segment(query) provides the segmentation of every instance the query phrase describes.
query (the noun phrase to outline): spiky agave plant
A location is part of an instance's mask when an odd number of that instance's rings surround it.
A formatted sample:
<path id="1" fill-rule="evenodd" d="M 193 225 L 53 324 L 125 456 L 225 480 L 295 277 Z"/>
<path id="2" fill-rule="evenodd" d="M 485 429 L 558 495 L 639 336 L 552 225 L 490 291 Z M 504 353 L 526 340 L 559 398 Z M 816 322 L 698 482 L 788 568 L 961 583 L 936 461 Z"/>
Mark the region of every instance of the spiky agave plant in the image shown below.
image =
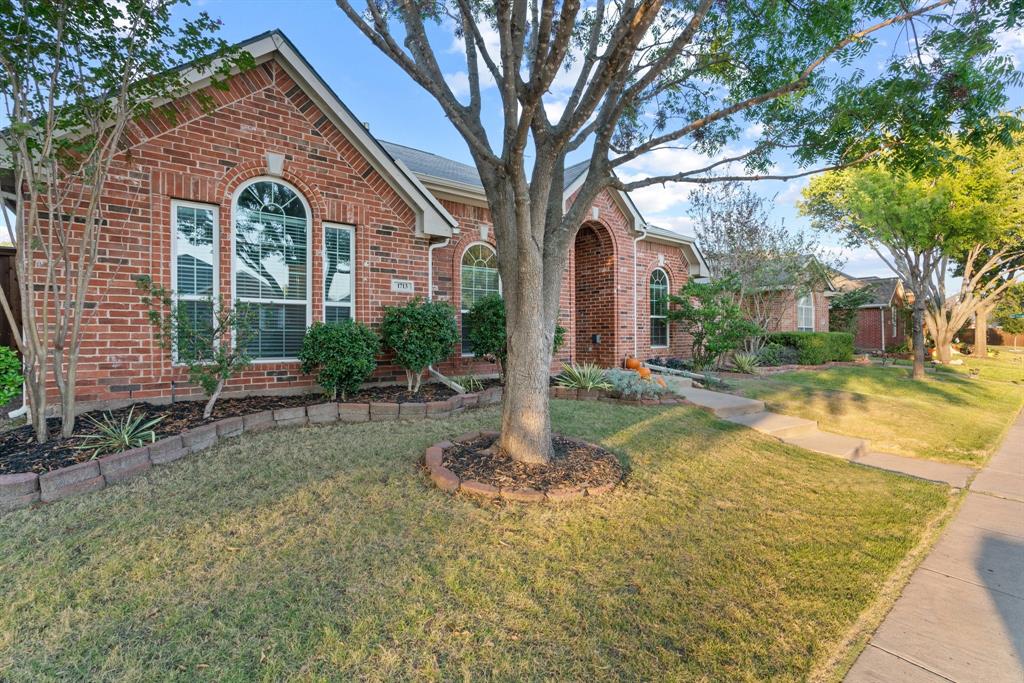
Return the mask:
<path id="1" fill-rule="evenodd" d="M 592 363 L 584 363 L 579 365 L 563 364 L 561 373 L 556 380 L 557 385 L 564 388 L 586 390 L 606 390 L 612 388 L 603 369 Z"/>
<path id="2" fill-rule="evenodd" d="M 112 413 L 106 413 L 100 420 L 91 416 L 87 418 L 98 432 L 81 436 L 82 443 L 75 447 L 79 450 L 92 450 L 91 460 L 103 455 L 117 453 L 157 441 L 154 427 L 164 418 L 161 416 L 148 420 L 143 416 L 134 416 L 134 405 L 128 413 L 119 419 L 114 417 Z"/>
<path id="3" fill-rule="evenodd" d="M 735 369 L 739 372 L 749 374 L 755 374 L 757 369 L 760 365 L 760 361 L 757 354 L 751 353 L 735 353 L 732 359 L 732 363 Z"/>

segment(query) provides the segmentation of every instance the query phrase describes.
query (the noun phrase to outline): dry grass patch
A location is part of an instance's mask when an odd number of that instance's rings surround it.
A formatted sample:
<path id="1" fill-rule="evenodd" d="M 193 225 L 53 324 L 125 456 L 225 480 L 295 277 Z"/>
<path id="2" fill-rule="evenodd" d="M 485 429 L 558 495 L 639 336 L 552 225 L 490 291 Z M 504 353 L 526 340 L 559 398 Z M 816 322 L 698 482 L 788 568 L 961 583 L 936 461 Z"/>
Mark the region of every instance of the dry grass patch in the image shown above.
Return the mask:
<path id="1" fill-rule="evenodd" d="M 605 497 L 563 505 L 497 506 L 445 495 L 432 487 L 415 464 L 426 446 L 443 438 L 497 424 L 497 410 L 479 411 L 445 422 L 375 423 L 289 430 L 243 437 L 127 484 L 43 508 L 0 516 L 0 667 L 5 679 L 233 680 L 470 679 L 527 680 L 799 680 L 834 654 L 834 647 L 879 594 L 892 571 L 950 503 L 944 488 L 793 449 L 690 408 L 636 408 L 593 402 L 554 402 L 554 424 L 560 432 L 602 444 L 620 456 L 631 470 L 626 486 Z"/>

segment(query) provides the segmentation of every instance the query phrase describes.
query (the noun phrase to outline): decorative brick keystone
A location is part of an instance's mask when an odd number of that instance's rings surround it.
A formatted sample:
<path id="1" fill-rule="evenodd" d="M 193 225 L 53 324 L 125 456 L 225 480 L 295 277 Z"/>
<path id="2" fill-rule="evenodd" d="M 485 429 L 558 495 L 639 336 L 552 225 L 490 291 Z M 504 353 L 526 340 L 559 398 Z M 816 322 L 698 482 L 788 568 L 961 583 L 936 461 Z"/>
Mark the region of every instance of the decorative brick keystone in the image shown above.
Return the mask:
<path id="1" fill-rule="evenodd" d="M 399 404 L 395 403 L 372 402 L 369 404 L 370 412 L 370 419 L 374 421 L 381 421 L 396 420 L 399 416 Z"/>
<path id="2" fill-rule="evenodd" d="M 406 402 L 400 404 L 399 415 L 399 419 L 423 419 L 426 415 L 426 404 L 421 402 Z"/>
<path id="3" fill-rule="evenodd" d="M 461 482 L 460 490 L 465 493 L 490 499 L 499 498 L 499 489 L 492 485 L 475 480 Z"/>
<path id="4" fill-rule="evenodd" d="M 108 485 L 129 479 L 150 469 L 152 464 L 149 457 L 149 446 L 133 449 L 103 457 L 98 460 L 100 471 Z"/>
<path id="5" fill-rule="evenodd" d="M 298 426 L 305 425 L 307 420 L 306 415 L 306 408 L 302 406 L 295 407 L 283 408 L 274 410 L 274 419 L 278 427 L 288 426 Z"/>
<path id="6" fill-rule="evenodd" d="M 243 421 L 243 427 L 245 432 L 258 432 L 267 430 L 276 426 L 273 411 L 269 410 L 244 416 Z"/>
<path id="7" fill-rule="evenodd" d="M 216 422 L 196 427 L 180 434 L 183 445 L 188 448 L 190 453 L 196 453 L 211 447 L 217 442 L 217 426 Z"/>
<path id="8" fill-rule="evenodd" d="M 370 420 L 369 404 L 365 403 L 341 403 L 339 406 L 339 419 L 343 422 L 365 422 Z"/>
<path id="9" fill-rule="evenodd" d="M 245 428 L 243 417 L 231 417 L 219 420 L 216 424 L 218 437 L 222 438 L 226 438 L 238 436 L 242 434 Z"/>
<path id="10" fill-rule="evenodd" d="M 38 501 L 40 497 L 38 475 L 34 473 L 19 473 L 15 474 L 0 475 L 0 512 L 4 512 L 27 506 Z"/>
<path id="11" fill-rule="evenodd" d="M 437 487 L 445 491 L 454 492 L 460 487 L 460 480 L 452 471 L 442 466 L 438 466 L 430 470 L 431 478 Z"/>
<path id="12" fill-rule="evenodd" d="M 154 443 L 149 446 L 149 455 L 151 462 L 155 465 L 165 464 L 180 459 L 189 453 L 188 447 L 184 446 L 181 437 L 177 436 L 168 437 Z"/>
<path id="13" fill-rule="evenodd" d="M 338 404 L 332 402 L 309 406 L 305 409 L 311 424 L 323 424 L 337 422 L 339 415 Z"/>
<path id="14" fill-rule="evenodd" d="M 45 502 L 50 502 L 62 499 L 73 495 L 101 489 L 105 487 L 105 481 L 100 471 L 97 461 L 88 461 L 39 475 L 40 499 Z"/>

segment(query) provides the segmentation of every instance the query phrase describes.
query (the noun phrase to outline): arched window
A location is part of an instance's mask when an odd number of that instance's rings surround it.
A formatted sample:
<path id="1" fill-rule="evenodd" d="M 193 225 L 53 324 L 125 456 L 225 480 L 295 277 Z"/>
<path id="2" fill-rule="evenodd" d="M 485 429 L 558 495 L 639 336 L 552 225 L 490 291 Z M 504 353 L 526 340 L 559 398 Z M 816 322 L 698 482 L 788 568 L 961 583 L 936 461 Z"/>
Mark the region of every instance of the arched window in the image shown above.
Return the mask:
<path id="1" fill-rule="evenodd" d="M 652 348 L 663 348 L 669 346 L 669 328 L 667 319 L 669 288 L 669 279 L 667 273 L 660 268 L 653 271 L 650 278 L 649 289 L 650 311 L 650 343 Z"/>
<path id="2" fill-rule="evenodd" d="M 249 345 L 250 354 L 256 359 L 291 359 L 297 356 L 309 319 L 310 299 L 310 211 L 304 198 L 292 188 L 277 180 L 257 179 L 241 187 L 235 198 L 233 214 L 234 226 L 234 294 L 237 305 L 251 314 L 256 331 Z"/>
<path id="3" fill-rule="evenodd" d="M 814 331 L 814 306 L 812 294 L 807 294 L 800 297 L 797 302 L 797 327 L 798 331 Z"/>
<path id="4" fill-rule="evenodd" d="M 472 355 L 472 348 L 468 336 L 468 328 L 465 322 L 465 316 L 476 302 L 489 295 L 496 294 L 500 296 L 501 291 L 496 252 L 488 244 L 478 243 L 470 246 L 464 253 L 461 264 L 461 286 L 460 309 L 462 316 L 462 355 Z"/>

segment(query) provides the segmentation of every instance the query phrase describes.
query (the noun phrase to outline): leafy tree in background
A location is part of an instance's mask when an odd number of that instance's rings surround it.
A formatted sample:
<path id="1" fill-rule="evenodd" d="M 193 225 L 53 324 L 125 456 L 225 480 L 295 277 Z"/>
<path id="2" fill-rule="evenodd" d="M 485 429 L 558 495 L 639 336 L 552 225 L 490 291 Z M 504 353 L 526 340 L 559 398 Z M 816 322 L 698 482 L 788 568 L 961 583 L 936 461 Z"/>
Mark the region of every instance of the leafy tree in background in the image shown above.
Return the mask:
<path id="1" fill-rule="evenodd" d="M 933 338 L 940 362 L 949 362 L 952 339 L 977 311 L 989 311 L 1024 265 L 1024 174 L 1018 173 L 1024 160 L 1024 147 L 996 147 L 978 151 L 962 146 L 953 146 L 959 154 L 948 161 L 946 169 L 934 176 L 917 176 L 887 165 L 868 166 L 838 171 L 815 178 L 805 190 L 800 210 L 811 217 L 815 228 L 838 232 L 850 246 L 867 245 L 882 259 L 914 295 L 914 378 L 924 378 L 924 325 Z M 960 290 L 950 297 L 946 290 L 947 275 L 956 273 L 962 277 Z"/>
<path id="2" fill-rule="evenodd" d="M 60 393 L 63 438 L 73 435 L 75 420 L 77 364 L 86 316 L 103 314 L 101 306 L 86 307 L 104 296 L 103 286 L 94 286 L 92 277 L 100 254 L 99 244 L 112 218 L 103 194 L 110 182 L 122 184 L 130 195 L 143 181 L 131 177 L 128 139 L 138 119 L 153 115 L 154 102 L 166 101 L 183 92 L 190 69 L 210 77 L 212 87 L 220 87 L 232 68 L 249 66 L 251 56 L 229 52 L 225 42 L 213 36 L 220 26 L 204 12 L 192 20 L 173 23 L 170 12 L 181 0 L 127 0 L 119 3 L 90 0 L 56 0 L 43 2 L 0 0 L 0 31 L 4 43 L 0 55 L 0 94 L 8 127 L 0 140 L 11 185 L 5 183 L 3 201 L 14 213 L 3 212 L 9 240 L 17 247 L 16 269 L 20 288 L 22 326 L 18 327 L 6 296 L 0 291 L 0 304 L 13 330 L 24 359 L 26 391 L 36 438 L 41 443 L 49 438 L 45 417 L 47 379 L 52 376 Z M 212 104 L 212 97 L 201 92 L 196 96 L 201 105 Z M 173 116 L 174 108 L 160 108 L 159 116 Z M 176 68 L 189 62 L 188 70 Z"/>
<path id="3" fill-rule="evenodd" d="M 1006 289 L 993 310 L 992 319 L 1001 327 L 1004 332 L 1015 335 L 1024 334 L 1024 318 L 1015 318 L 1011 316 L 1024 314 L 1024 282 L 1017 282 Z"/>
<path id="4" fill-rule="evenodd" d="M 716 368 L 722 356 L 741 347 L 747 338 L 764 334 L 762 329 L 746 318 L 735 298 L 736 282 L 727 278 L 706 283 L 689 280 L 677 295 L 670 295 L 670 302 L 675 306 L 668 311 L 669 319 L 678 323 L 684 332 L 692 337 L 692 361 L 694 369 L 703 370 Z"/>
<path id="5" fill-rule="evenodd" d="M 696 237 L 714 279 L 728 278 L 737 285 L 732 291 L 745 315 L 762 330 L 779 330 L 785 313 L 792 308 L 792 301 L 784 294 L 793 291 L 813 291 L 825 285 L 829 269 L 838 269 L 841 265 L 836 257 L 821 245 L 813 236 L 788 230 L 783 222 L 771 219 L 771 207 L 774 201 L 756 194 L 748 184 L 730 181 L 700 188 L 692 193 L 689 199 Z M 747 341 L 750 351 L 757 351 L 763 343 L 763 336 L 750 336 Z"/>
<path id="6" fill-rule="evenodd" d="M 382 339 L 385 346 L 393 350 L 398 364 L 405 369 L 407 377 L 407 389 L 416 394 L 420 389 L 423 373 L 428 367 L 443 360 L 452 354 L 458 341 L 458 332 L 454 309 L 449 303 L 433 301 L 428 302 L 414 297 L 404 306 L 386 307 L 381 326 Z"/>
<path id="7" fill-rule="evenodd" d="M 1005 86 L 1022 82 L 1008 57 L 997 55 L 993 31 L 1014 28 L 1021 17 L 1014 2 L 1000 0 L 909 2 L 902 0 L 823 0 L 817 3 L 625 0 L 511 2 L 444 0 L 426 4 L 385 0 L 336 0 L 346 17 L 379 49 L 434 98 L 465 141 L 480 176 L 491 213 L 507 315 L 508 351 L 499 448 L 520 462 L 547 463 L 552 453 L 548 390 L 550 365 L 563 276 L 575 235 L 599 193 L 607 189 L 629 191 L 672 182 L 703 184 L 723 180 L 786 179 L 856 163 L 889 148 L 893 162 L 918 166 L 932 159 L 953 121 L 973 145 L 996 138 L 1018 122 L 998 115 L 1006 103 Z M 665 173 L 618 172 L 652 152 L 682 150 L 689 161 Z M 879 74 L 870 78 L 850 63 L 868 54 L 886 30 L 898 34 Z M 452 27 L 463 50 L 465 94 L 456 93 L 445 76 L 452 36 L 431 26 Z M 570 204 L 563 199 L 564 167 L 575 153 L 590 161 Z M 791 172 L 772 171 L 775 152 L 786 151 L 799 168 Z M 729 145 L 752 130 L 756 139 L 738 151 Z M 568 82 L 567 94 L 553 92 L 556 78 Z"/>
<path id="8" fill-rule="evenodd" d="M 856 333 L 858 319 L 860 307 L 871 301 L 874 296 L 874 286 L 870 284 L 856 289 L 839 293 L 832 297 L 829 302 L 829 331 Z"/>

